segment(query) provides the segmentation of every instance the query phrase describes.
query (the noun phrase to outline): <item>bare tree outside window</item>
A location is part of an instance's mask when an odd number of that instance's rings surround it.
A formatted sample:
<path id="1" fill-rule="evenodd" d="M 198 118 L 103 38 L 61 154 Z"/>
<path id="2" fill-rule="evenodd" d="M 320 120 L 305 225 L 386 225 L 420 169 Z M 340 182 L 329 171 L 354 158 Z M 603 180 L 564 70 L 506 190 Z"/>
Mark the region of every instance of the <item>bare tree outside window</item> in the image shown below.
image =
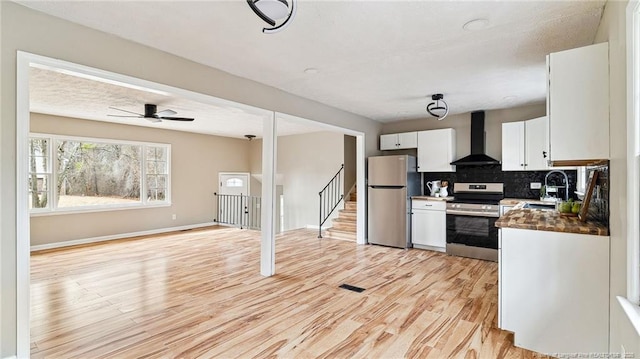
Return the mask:
<path id="1" fill-rule="evenodd" d="M 140 176 L 141 146 L 117 144 L 107 144 L 62 140 L 58 140 L 56 144 L 57 178 L 57 196 L 58 207 L 68 207 L 101 204 L 140 202 Z"/>
<path id="2" fill-rule="evenodd" d="M 32 138 L 29 145 L 29 200 L 30 208 L 48 208 L 48 189 L 51 177 L 49 160 L 49 139 L 43 138 Z"/>
<path id="3" fill-rule="evenodd" d="M 29 198 L 30 208 L 41 212 L 97 206 L 115 207 L 155 204 L 169 201 L 168 189 L 169 183 L 169 146 L 165 145 L 129 142 L 121 143 L 109 140 L 102 141 L 90 139 L 66 138 L 60 136 L 39 134 L 30 137 L 29 154 Z"/>

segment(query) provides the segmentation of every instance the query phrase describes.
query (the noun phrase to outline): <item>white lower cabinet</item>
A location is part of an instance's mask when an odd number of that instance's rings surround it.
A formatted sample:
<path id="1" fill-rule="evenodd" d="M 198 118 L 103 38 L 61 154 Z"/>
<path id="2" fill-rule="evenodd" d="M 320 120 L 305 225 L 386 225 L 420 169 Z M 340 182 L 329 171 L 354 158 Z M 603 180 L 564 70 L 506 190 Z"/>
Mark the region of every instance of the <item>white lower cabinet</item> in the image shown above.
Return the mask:
<path id="1" fill-rule="evenodd" d="M 514 332 L 514 342 L 516 346 L 542 353 L 608 353 L 609 315 L 609 237 L 569 233 L 504 228 L 500 230 L 499 248 L 499 328 Z"/>
<path id="2" fill-rule="evenodd" d="M 412 200 L 412 243 L 415 248 L 428 249 L 440 251 L 444 252 L 446 245 L 446 201 L 441 201 Z"/>

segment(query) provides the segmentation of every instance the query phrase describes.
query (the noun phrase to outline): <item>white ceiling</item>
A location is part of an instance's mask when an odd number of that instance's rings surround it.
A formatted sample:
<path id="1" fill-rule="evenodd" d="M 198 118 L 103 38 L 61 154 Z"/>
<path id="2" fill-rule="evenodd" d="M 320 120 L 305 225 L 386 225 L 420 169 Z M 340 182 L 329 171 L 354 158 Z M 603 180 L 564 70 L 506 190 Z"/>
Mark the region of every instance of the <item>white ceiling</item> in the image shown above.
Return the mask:
<path id="1" fill-rule="evenodd" d="M 173 130 L 192 132 L 229 137 L 243 138 L 247 133 L 262 137 L 263 124 L 265 117 L 272 116 L 271 113 L 246 106 L 216 99 L 211 97 L 208 103 L 196 101 L 164 91 L 125 84 L 119 85 L 111 81 L 100 81 L 73 74 L 35 67 L 31 67 L 29 80 L 30 100 L 30 110 L 34 112 L 62 116 Z M 195 118 L 194 122 L 166 121 L 154 123 L 142 118 L 130 118 L 112 117 L 108 115 L 130 115 L 127 113 L 109 108 L 114 107 L 143 115 L 145 103 L 156 104 L 159 111 L 170 108 L 178 113 L 174 116 Z M 284 115 L 278 114 L 278 135 L 283 136 L 327 130 L 324 126 Z"/>
<path id="2" fill-rule="evenodd" d="M 29 7 L 171 53 L 320 102 L 383 122 L 426 117 L 425 109 L 430 94 L 443 92 L 453 114 L 482 109 L 506 108 L 544 102 L 545 97 L 545 55 L 552 52 L 587 45 L 593 42 L 605 1 L 299 1 L 296 19 L 283 32 L 269 35 L 260 32 L 264 24 L 251 11 L 245 1 L 69 1 L 18 1 Z M 489 19 L 489 27 L 476 31 L 463 31 L 463 24 L 477 18 Z M 318 74 L 305 74 L 305 68 L 318 68 Z"/>

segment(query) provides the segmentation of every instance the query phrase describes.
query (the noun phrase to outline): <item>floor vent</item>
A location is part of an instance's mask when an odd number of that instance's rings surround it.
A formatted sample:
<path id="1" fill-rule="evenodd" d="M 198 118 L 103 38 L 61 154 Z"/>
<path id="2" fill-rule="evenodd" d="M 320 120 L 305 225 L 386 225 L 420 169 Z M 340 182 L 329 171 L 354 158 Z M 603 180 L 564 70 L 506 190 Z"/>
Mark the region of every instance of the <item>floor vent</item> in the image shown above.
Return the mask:
<path id="1" fill-rule="evenodd" d="M 358 287 L 347 284 L 343 284 L 339 286 L 341 288 L 356 292 L 360 293 L 366 290 L 363 288 Z"/>

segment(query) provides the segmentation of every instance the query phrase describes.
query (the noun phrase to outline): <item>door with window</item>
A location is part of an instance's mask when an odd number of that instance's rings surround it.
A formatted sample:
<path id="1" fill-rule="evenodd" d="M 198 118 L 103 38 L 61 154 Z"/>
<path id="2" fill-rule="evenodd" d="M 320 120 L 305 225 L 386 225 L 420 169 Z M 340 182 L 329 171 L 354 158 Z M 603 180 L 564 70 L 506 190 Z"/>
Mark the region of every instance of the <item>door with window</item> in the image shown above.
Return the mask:
<path id="1" fill-rule="evenodd" d="M 235 225 L 242 227 L 249 227 L 249 216 L 251 215 L 249 205 L 249 173 L 219 173 L 219 180 L 218 203 L 218 214 L 220 223 Z"/>

